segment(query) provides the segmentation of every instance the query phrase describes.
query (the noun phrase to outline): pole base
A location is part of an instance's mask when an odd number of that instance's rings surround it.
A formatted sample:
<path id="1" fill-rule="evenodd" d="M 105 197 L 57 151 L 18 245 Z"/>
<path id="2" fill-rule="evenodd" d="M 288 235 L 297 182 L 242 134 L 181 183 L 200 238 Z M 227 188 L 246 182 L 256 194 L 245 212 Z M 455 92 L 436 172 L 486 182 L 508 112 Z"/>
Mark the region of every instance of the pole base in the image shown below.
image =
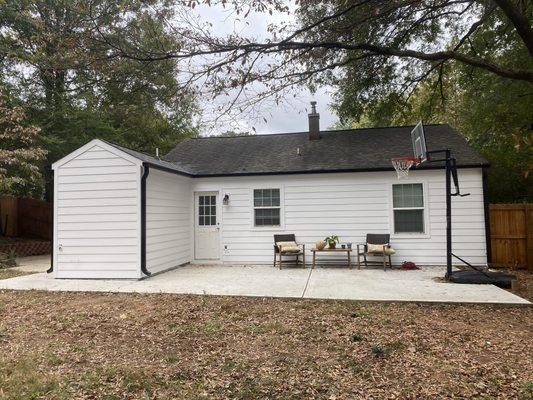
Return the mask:
<path id="1" fill-rule="evenodd" d="M 513 281 L 518 278 L 514 275 L 503 272 L 488 272 L 473 270 L 463 270 L 461 271 L 454 271 L 446 278 L 451 282 L 463 284 L 492 284 L 504 288 L 510 288 Z"/>

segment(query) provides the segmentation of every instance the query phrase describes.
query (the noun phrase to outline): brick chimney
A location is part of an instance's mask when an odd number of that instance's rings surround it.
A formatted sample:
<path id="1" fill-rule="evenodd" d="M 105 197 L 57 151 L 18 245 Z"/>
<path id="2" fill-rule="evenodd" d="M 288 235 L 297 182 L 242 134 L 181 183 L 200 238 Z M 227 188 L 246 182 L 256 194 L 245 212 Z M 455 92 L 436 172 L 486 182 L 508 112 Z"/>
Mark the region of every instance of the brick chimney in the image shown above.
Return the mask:
<path id="1" fill-rule="evenodd" d="M 320 131 L 319 122 L 320 116 L 317 112 L 316 110 L 316 106 L 317 102 L 315 101 L 311 101 L 311 105 L 312 109 L 310 114 L 308 114 L 309 122 L 309 140 L 319 140 L 320 138 Z"/>

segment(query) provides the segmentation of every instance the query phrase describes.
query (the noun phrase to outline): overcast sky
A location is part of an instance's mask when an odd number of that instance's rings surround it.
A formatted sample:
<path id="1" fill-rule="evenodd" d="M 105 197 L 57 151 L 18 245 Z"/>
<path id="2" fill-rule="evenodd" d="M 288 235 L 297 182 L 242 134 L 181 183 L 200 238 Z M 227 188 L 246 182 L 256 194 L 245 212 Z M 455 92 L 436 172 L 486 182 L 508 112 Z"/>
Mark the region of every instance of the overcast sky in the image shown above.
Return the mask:
<path id="1" fill-rule="evenodd" d="M 321 129 L 326 129 L 334 124 L 338 120 L 330 108 L 332 88 L 322 88 L 312 95 L 306 88 L 302 87 L 299 94 L 295 98 L 287 96 L 285 101 L 278 106 L 267 104 L 260 108 L 259 115 L 239 115 L 237 124 L 238 128 L 219 125 L 205 129 L 203 135 L 221 133 L 230 129 L 245 131 L 252 131 L 252 126 L 258 134 L 267 133 L 293 132 L 304 131 L 308 129 L 307 115 L 310 110 L 310 101 L 317 101 L 317 110 L 320 114 Z M 226 10 L 219 6 L 210 7 L 203 5 L 195 7 L 194 13 L 202 21 L 210 21 L 213 25 L 213 31 L 216 35 L 225 36 L 235 32 L 261 40 L 267 36 L 267 28 L 269 24 L 285 21 L 290 21 L 291 16 L 276 14 L 272 15 L 251 13 L 245 20 L 230 10 Z M 211 102 L 200 99 L 201 106 L 207 116 L 214 107 Z M 218 99 L 221 104 L 231 101 L 228 99 Z"/>

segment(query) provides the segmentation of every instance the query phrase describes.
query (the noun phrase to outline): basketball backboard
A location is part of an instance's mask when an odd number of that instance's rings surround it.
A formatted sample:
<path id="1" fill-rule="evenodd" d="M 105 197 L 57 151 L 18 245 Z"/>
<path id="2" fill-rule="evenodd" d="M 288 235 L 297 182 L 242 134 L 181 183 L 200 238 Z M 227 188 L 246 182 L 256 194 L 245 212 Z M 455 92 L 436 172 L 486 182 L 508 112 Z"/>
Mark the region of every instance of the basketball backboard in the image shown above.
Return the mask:
<path id="1" fill-rule="evenodd" d="M 411 132 L 411 138 L 412 140 L 414 157 L 419 161 L 416 164 L 424 163 L 427 159 L 427 149 L 426 142 L 423 124 L 421 120 Z"/>

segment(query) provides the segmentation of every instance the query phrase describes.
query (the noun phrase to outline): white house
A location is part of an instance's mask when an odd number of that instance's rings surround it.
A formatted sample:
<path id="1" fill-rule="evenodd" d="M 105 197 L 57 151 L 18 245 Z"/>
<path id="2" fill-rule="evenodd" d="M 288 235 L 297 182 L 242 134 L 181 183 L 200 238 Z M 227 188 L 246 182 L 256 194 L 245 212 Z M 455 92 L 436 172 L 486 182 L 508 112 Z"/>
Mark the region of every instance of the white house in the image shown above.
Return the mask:
<path id="1" fill-rule="evenodd" d="M 446 260 L 445 179 L 443 165 L 431 164 L 412 170 L 407 180 L 398 180 L 390 162 L 391 157 L 412 155 L 410 127 L 398 127 L 329 131 L 318 131 L 318 113 L 309 114 L 309 132 L 230 137 L 193 138 L 180 143 L 163 158 L 152 157 L 102 140 L 93 140 L 54 164 L 54 218 L 53 273 L 56 278 L 108 278 L 137 279 L 188 263 L 263 264 L 273 261 L 273 233 L 292 233 L 310 249 L 316 241 L 332 234 L 339 236 L 341 243 L 363 242 L 366 233 L 390 233 L 392 244 L 397 252 L 393 257 L 393 265 L 408 260 L 423 265 L 444 265 Z M 460 134 L 447 125 L 425 125 L 428 149 L 451 148 L 457 160 L 462 191 L 472 195 L 453 199 L 453 246 L 456 252 L 472 263 L 485 264 L 490 257 L 487 217 L 486 174 L 488 163 L 471 148 Z"/>

